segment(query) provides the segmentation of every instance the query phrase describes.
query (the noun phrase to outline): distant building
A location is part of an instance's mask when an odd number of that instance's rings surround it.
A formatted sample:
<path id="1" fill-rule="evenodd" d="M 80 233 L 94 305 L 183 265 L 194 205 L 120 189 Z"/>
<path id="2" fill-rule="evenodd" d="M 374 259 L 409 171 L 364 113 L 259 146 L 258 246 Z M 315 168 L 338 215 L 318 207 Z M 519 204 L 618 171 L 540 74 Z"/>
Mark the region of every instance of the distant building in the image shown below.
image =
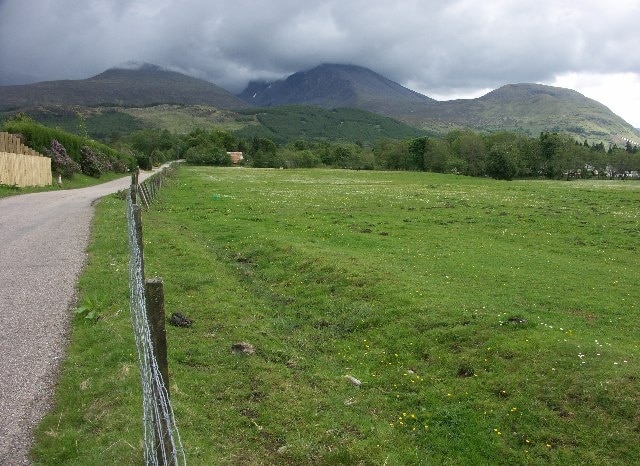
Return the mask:
<path id="1" fill-rule="evenodd" d="M 244 160 L 243 153 L 244 152 L 227 152 L 227 153 L 230 157 L 233 165 L 237 165 L 238 164 Z"/>

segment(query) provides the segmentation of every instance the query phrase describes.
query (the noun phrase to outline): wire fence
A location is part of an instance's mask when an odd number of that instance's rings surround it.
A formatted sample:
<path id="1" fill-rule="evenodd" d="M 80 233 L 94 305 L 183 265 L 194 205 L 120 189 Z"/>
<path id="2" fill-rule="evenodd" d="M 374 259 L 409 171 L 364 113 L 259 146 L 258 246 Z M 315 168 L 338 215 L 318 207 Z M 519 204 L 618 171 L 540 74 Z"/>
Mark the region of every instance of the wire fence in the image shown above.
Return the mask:
<path id="1" fill-rule="evenodd" d="M 146 465 L 186 465 L 186 458 L 175 419 L 169 396 L 168 383 L 168 370 L 166 366 L 166 336 L 164 330 L 164 309 L 161 280 L 145 280 L 141 214 L 141 207 L 136 204 L 136 192 L 143 192 L 136 183 L 137 175 L 133 174 L 131 189 L 127 198 L 127 218 L 130 255 L 130 313 L 139 362 L 143 397 L 144 455 Z M 159 299 L 157 289 L 158 281 L 160 286 Z M 162 323 L 160 331 L 157 323 Z M 152 186 L 161 186 L 153 182 Z M 164 340 L 163 344 L 159 344 L 160 340 Z M 155 307 L 155 311 L 150 310 Z"/>
<path id="2" fill-rule="evenodd" d="M 138 184 L 137 179 L 137 171 L 134 175 L 136 180 L 131 183 L 136 185 L 137 196 L 148 211 L 151 204 L 155 199 L 162 186 L 165 182 L 167 178 L 173 176 L 176 170 L 176 163 L 172 163 L 165 167 L 160 171 Z"/>

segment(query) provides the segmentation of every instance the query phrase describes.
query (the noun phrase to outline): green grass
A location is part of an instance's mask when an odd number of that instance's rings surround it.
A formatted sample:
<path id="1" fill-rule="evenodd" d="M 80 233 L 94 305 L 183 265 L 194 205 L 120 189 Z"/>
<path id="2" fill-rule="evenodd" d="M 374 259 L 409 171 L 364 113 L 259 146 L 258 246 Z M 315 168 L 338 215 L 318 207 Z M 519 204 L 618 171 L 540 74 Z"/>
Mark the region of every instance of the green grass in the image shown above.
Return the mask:
<path id="1" fill-rule="evenodd" d="M 627 182 L 506 182 L 422 173 L 313 170 L 265 170 L 187 167 L 161 193 L 157 203 L 144 217 L 146 275 L 164 278 L 167 313 L 180 312 L 195 320 L 192 329 L 167 327 L 172 400 L 189 464 L 633 464 L 640 456 L 638 305 L 640 207 L 637 202 L 640 184 Z M 87 266 L 79 283 L 80 301 L 101 315 L 97 322 L 76 315 L 54 408 L 41 425 L 33 454 L 37 464 L 140 464 L 142 456 L 141 400 L 135 353 L 128 315 L 127 258 L 123 201 L 111 196 L 99 204 Z M 242 340 L 256 346 L 255 355 L 233 355 L 231 345 Z M 357 377 L 363 384 L 356 388 L 345 376 Z"/>
<path id="2" fill-rule="evenodd" d="M 107 172 L 99 178 L 91 177 L 80 173 L 74 174 L 71 179 L 63 179 L 62 187 L 57 185 L 57 180 L 53 179 L 51 185 L 42 187 L 27 187 L 21 188 L 14 186 L 0 185 L 0 198 L 5 197 L 37 192 L 56 191 L 63 189 L 77 189 L 92 186 L 128 176 L 126 174 L 110 172 Z"/>

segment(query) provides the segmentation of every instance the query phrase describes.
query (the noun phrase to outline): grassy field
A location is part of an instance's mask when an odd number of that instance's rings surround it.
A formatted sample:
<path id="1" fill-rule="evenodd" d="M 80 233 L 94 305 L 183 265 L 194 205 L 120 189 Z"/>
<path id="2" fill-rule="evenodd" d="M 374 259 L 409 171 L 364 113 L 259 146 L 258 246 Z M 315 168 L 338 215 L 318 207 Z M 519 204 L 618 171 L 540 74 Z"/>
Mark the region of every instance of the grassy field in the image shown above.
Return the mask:
<path id="1" fill-rule="evenodd" d="M 640 184 L 627 182 L 506 182 L 425 173 L 184 167 L 144 215 L 146 275 L 164 278 L 167 314 L 180 311 L 195 321 L 191 328 L 167 327 L 172 400 L 189 465 L 358 464 L 385 465 L 454 464 L 633 464 L 640 458 L 639 309 Z M 123 201 L 112 195 L 99 204 L 87 267 L 79 282 L 81 313 L 76 314 L 54 408 L 41 425 L 33 455 L 37 464 L 140 464 L 142 429 L 139 375 L 128 313 L 127 252 Z M 239 341 L 254 345 L 255 354 L 234 354 L 230 347 Z"/>

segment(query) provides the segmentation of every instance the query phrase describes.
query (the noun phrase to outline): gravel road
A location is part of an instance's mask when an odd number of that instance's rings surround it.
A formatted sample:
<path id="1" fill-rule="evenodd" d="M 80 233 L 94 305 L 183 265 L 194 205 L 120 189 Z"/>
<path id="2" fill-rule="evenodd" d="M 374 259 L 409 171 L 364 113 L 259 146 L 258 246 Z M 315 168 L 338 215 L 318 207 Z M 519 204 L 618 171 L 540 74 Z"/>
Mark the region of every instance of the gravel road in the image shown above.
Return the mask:
<path id="1" fill-rule="evenodd" d="M 84 263 L 94 209 L 92 203 L 103 196 L 130 186 L 130 177 L 120 179 L 90 188 L 28 194 L 0 199 L 0 354 L 2 358 L 0 365 L 0 465 L 29 465 L 28 453 L 32 442 L 33 430 L 49 408 L 60 364 L 65 354 L 71 310 L 75 300 L 75 285 Z M 141 181 L 152 173 L 140 173 Z"/>

